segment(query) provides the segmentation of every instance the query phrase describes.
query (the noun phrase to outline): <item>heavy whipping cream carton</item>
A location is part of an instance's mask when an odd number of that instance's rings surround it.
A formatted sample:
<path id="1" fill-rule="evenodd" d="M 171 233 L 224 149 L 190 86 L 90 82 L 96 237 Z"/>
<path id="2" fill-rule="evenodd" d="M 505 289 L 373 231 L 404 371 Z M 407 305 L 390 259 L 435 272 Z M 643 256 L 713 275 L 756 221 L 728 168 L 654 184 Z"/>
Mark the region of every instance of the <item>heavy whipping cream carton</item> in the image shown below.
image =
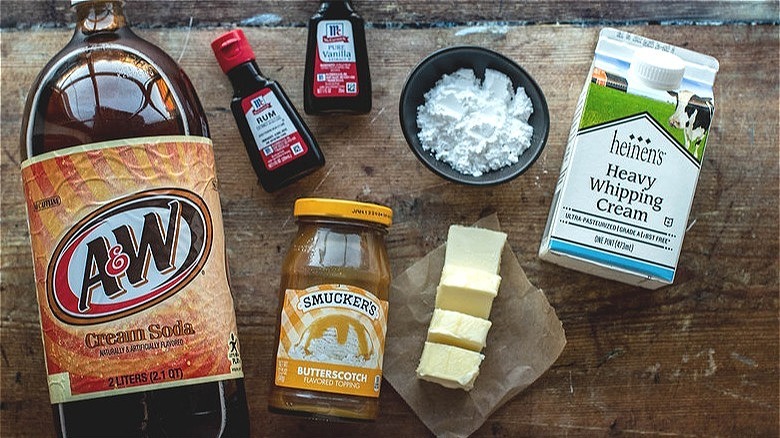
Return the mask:
<path id="1" fill-rule="evenodd" d="M 712 57 L 614 29 L 602 29 L 589 75 L 579 100 L 539 253 L 541 259 L 563 266 L 608 278 L 653 289 L 673 282 L 714 109 L 712 88 L 719 62 Z"/>

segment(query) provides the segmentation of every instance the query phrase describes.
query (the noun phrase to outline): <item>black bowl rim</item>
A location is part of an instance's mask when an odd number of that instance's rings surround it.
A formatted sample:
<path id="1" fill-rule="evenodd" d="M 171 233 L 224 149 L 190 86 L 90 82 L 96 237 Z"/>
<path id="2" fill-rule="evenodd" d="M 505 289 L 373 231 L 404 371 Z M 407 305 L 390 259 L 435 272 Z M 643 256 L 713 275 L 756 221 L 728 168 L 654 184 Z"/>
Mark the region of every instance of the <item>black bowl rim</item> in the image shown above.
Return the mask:
<path id="1" fill-rule="evenodd" d="M 532 76 L 525 71 L 520 65 L 506 56 L 493 50 L 484 47 L 471 45 L 457 45 L 438 49 L 423 58 L 410 72 L 403 86 L 399 101 L 399 121 L 407 144 L 419 161 L 431 172 L 449 181 L 461 184 L 475 186 L 491 186 L 508 182 L 525 173 L 541 155 L 546 145 L 549 135 L 549 128 L 550 122 L 549 111 L 545 96 L 541 88 Z M 544 123 L 544 131 L 540 141 L 540 145 L 535 154 L 528 159 L 523 166 L 519 167 L 513 172 L 499 179 L 483 180 L 481 176 L 477 177 L 458 173 L 453 168 L 453 175 L 442 172 L 431 164 L 428 160 L 436 160 L 436 158 L 422 150 L 422 146 L 414 146 L 420 142 L 416 132 L 409 132 L 404 122 L 404 102 L 408 95 L 411 81 L 424 66 L 433 61 L 437 57 L 451 51 L 474 50 L 501 59 L 521 73 L 533 87 L 540 100 Z"/>

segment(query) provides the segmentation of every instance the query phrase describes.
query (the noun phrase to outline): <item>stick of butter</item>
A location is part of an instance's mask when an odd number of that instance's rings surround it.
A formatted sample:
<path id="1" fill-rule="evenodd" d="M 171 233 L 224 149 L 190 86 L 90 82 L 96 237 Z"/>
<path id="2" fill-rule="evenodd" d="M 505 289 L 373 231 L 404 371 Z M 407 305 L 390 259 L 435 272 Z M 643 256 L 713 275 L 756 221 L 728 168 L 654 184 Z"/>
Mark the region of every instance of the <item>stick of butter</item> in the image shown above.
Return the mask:
<path id="1" fill-rule="evenodd" d="M 488 332 L 492 324 L 490 320 L 475 317 L 458 312 L 440 309 L 435 309 L 428 330 L 427 340 L 431 342 L 450 345 L 474 351 L 479 352 L 486 346 L 486 340 Z"/>
<path id="2" fill-rule="evenodd" d="M 495 274 L 499 273 L 502 250 L 507 238 L 505 233 L 486 229 L 453 225 L 449 228 L 445 254 L 445 266 L 450 265 L 473 268 Z"/>
<path id="3" fill-rule="evenodd" d="M 425 342 L 420 362 L 416 372 L 418 378 L 439 384 L 448 388 L 471 390 L 479 373 L 479 367 L 484 357 L 480 353 L 452 346 L 430 342 Z"/>
<path id="4" fill-rule="evenodd" d="M 493 300 L 497 295 L 501 279 L 499 272 L 502 251 L 507 239 L 506 233 L 485 229 L 453 225 L 449 228 L 445 254 L 445 261 L 440 282 L 436 292 L 435 307 L 417 372 L 417 377 L 449 388 L 472 389 L 484 356 L 480 352 L 485 346 L 488 331 L 492 324 L 488 319 L 491 311 Z"/>

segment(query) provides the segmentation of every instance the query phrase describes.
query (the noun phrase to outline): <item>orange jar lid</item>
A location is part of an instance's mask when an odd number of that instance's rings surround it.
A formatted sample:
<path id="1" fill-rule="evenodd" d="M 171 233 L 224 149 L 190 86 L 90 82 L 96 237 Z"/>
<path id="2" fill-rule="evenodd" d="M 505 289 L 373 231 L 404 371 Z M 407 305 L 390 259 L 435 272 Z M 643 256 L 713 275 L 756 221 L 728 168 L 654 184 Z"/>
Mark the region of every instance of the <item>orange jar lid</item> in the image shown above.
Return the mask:
<path id="1" fill-rule="evenodd" d="M 296 200 L 294 207 L 294 217 L 307 216 L 317 216 L 350 219 L 365 221 L 388 226 L 392 225 L 392 210 L 388 207 L 376 204 L 336 199 L 320 198 L 303 198 Z"/>

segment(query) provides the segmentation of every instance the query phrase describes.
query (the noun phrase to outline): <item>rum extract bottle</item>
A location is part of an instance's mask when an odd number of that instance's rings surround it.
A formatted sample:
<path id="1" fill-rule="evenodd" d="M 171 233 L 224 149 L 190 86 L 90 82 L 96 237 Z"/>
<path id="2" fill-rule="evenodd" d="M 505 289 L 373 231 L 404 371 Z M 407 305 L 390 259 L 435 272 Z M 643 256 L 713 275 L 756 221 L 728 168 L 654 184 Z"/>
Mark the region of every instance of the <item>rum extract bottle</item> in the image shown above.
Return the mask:
<path id="1" fill-rule="evenodd" d="M 212 42 L 212 48 L 221 68 L 227 75 L 234 89 L 231 108 L 253 167 L 263 188 L 269 193 L 288 185 L 324 166 L 324 157 L 310 131 L 279 84 L 263 76 L 255 61 L 255 56 L 242 30 L 238 29 L 223 34 Z"/>
<path id="2" fill-rule="evenodd" d="M 372 105 L 372 90 L 364 25 L 364 21 L 355 11 L 350 1 L 321 1 L 319 9 L 309 20 L 304 85 L 304 109 L 307 114 L 327 114 L 331 113 L 364 114 L 370 112 Z"/>

